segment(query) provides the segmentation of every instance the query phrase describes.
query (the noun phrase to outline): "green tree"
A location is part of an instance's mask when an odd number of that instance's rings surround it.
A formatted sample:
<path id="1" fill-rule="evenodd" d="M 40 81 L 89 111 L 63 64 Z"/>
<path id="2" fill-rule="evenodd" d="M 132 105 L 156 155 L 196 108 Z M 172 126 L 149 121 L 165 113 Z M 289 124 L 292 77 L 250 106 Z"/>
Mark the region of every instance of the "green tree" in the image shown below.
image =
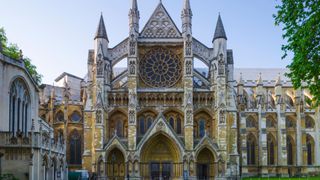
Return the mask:
<path id="1" fill-rule="evenodd" d="M 13 59 L 17 59 L 16 60 L 20 59 L 20 55 L 21 55 L 19 47 L 16 44 L 8 43 L 8 41 L 4 28 L 0 28 L 0 42 L 2 46 L 3 50 L 3 54 Z M 36 66 L 31 63 L 31 59 L 24 57 L 24 63 L 27 70 L 32 77 L 38 85 L 41 83 L 42 79 L 42 75 L 37 72 L 37 70 Z"/>
<path id="2" fill-rule="evenodd" d="M 314 105 L 320 105 L 320 57 L 319 59 L 320 51 L 320 0 L 282 0 L 279 5 L 276 6 L 277 12 L 274 16 L 276 25 L 280 25 L 283 26 L 283 38 L 288 42 L 281 47 L 284 52 L 283 59 L 287 57 L 288 53 L 293 53 L 292 63 L 287 66 L 290 71 L 287 75 L 288 75 L 292 82 L 295 89 L 304 87 L 308 88 L 313 96 Z"/>

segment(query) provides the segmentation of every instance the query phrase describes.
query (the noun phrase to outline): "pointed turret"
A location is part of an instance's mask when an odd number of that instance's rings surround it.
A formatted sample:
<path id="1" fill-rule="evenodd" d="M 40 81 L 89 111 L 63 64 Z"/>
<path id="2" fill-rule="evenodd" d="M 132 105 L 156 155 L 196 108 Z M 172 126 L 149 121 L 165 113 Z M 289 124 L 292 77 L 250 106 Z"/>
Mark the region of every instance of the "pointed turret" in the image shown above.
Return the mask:
<path id="1" fill-rule="evenodd" d="M 244 81 L 242 75 L 242 73 L 240 73 L 240 76 L 238 84 L 238 95 L 242 95 L 241 96 L 243 95 L 243 91 L 244 87 L 243 88 L 244 84 Z"/>
<path id="2" fill-rule="evenodd" d="M 132 0 L 132 6 L 129 12 L 129 21 L 130 33 L 132 34 L 134 32 L 138 34 L 139 32 L 139 21 L 140 17 L 139 13 L 137 0 Z"/>
<path id="3" fill-rule="evenodd" d="M 219 14 L 214 35 L 213 41 L 214 56 L 217 57 L 221 55 L 219 54 L 223 54 L 225 58 L 226 56 L 227 58 L 227 39 L 226 35 L 222 21 L 220 14 Z"/>
<path id="4" fill-rule="evenodd" d="M 182 22 L 182 33 L 186 34 L 190 34 L 192 33 L 191 29 L 192 31 L 192 12 L 190 4 L 190 0 L 184 0 L 184 4 L 183 9 L 181 14 Z"/>
<path id="5" fill-rule="evenodd" d="M 215 32 L 214 35 L 213 41 L 217 40 L 215 39 L 224 38 L 226 41 L 227 39 L 227 38 L 224 28 L 220 14 L 219 13 L 218 20 L 216 26 Z"/>
<path id="6" fill-rule="evenodd" d="M 276 84 L 274 85 L 278 86 L 281 86 L 282 85 L 281 80 L 281 76 L 279 72 L 277 79 L 276 80 Z"/>
<path id="7" fill-rule="evenodd" d="M 138 9 L 137 0 L 132 0 L 132 10 L 133 10 L 137 11 Z"/>
<path id="8" fill-rule="evenodd" d="M 263 84 L 262 78 L 262 74 L 260 72 L 258 78 L 257 82 L 257 86 L 262 86 Z"/>
<path id="9" fill-rule="evenodd" d="M 99 48 L 101 48 L 100 53 L 105 51 L 108 47 L 109 40 L 108 39 L 108 38 L 104 21 L 103 16 L 101 13 L 99 24 L 95 35 L 95 39 L 94 37 L 95 43 L 95 50 L 94 48 L 95 54 L 94 56 L 96 59 L 98 54 Z M 105 53 L 104 55 L 106 55 Z"/>
<path id="10" fill-rule="evenodd" d="M 105 26 L 103 16 L 101 13 L 99 24 L 95 35 L 95 39 L 100 38 L 105 39 L 109 42 Z"/>

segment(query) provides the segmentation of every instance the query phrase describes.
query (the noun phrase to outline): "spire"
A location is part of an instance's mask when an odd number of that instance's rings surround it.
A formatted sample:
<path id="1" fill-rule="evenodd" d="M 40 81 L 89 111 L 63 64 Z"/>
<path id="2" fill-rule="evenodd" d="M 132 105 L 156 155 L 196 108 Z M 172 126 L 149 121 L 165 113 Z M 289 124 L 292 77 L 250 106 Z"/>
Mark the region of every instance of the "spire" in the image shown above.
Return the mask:
<path id="1" fill-rule="evenodd" d="M 129 19 L 130 33 L 135 32 L 135 33 L 139 33 L 139 21 L 140 17 L 139 13 L 137 0 L 132 0 L 132 6 L 129 12 Z"/>
<path id="2" fill-rule="evenodd" d="M 182 12 L 182 17 L 192 17 L 192 10 L 191 9 L 190 0 L 184 0 L 184 4 Z"/>
<path id="3" fill-rule="evenodd" d="M 134 10 L 138 11 L 138 7 L 137 0 L 132 0 L 132 10 Z"/>
<path id="4" fill-rule="evenodd" d="M 215 32 L 213 40 L 214 42 L 214 40 L 219 38 L 223 38 L 227 40 L 227 38 L 224 28 L 220 14 L 219 13 L 218 20 L 216 26 Z"/>
<path id="5" fill-rule="evenodd" d="M 244 85 L 244 82 L 243 77 L 241 72 L 240 75 L 238 86 L 239 85 Z"/>
<path id="6" fill-rule="evenodd" d="M 109 41 L 108 39 L 106 30 L 104 22 L 103 16 L 101 13 L 99 24 L 95 35 L 95 39 L 99 38 L 103 38 L 107 40 L 108 41 Z"/>
<path id="7" fill-rule="evenodd" d="M 192 12 L 190 4 L 190 0 L 184 0 L 184 4 L 183 9 L 181 14 L 182 22 L 182 31 L 184 35 L 191 34 L 192 32 Z"/>
<path id="8" fill-rule="evenodd" d="M 276 82 L 276 86 L 281 86 L 282 85 L 281 80 L 281 76 L 279 72 Z"/>
<path id="9" fill-rule="evenodd" d="M 191 10 L 190 1 L 191 0 L 184 0 L 184 9 L 189 10 Z"/>
<path id="10" fill-rule="evenodd" d="M 263 85 L 262 76 L 262 74 L 260 72 L 259 75 L 257 83 L 258 87 L 260 85 Z"/>

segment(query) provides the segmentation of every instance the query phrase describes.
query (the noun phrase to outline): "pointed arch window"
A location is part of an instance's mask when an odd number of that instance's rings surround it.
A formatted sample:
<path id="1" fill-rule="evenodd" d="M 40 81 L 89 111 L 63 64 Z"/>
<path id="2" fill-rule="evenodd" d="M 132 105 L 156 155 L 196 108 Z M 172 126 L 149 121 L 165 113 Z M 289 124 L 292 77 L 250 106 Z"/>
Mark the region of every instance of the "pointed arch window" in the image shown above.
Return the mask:
<path id="1" fill-rule="evenodd" d="M 275 143 L 273 139 L 271 134 L 268 134 L 267 143 L 268 157 L 267 161 L 268 159 L 268 165 L 274 165 L 275 163 Z"/>
<path id="2" fill-rule="evenodd" d="M 116 123 L 116 132 L 118 137 L 123 137 L 123 122 L 120 120 L 119 119 Z"/>
<path id="3" fill-rule="evenodd" d="M 141 117 L 139 120 L 139 125 L 140 135 L 141 135 L 145 134 L 145 121 L 144 117 Z"/>
<path id="4" fill-rule="evenodd" d="M 309 116 L 307 116 L 305 120 L 305 128 L 314 128 L 314 120 Z"/>
<path id="5" fill-rule="evenodd" d="M 256 143 L 254 137 L 251 137 L 254 135 L 248 135 L 247 144 L 247 164 L 250 165 L 255 165 L 256 159 L 255 161 L 256 153 L 255 151 L 256 147 Z"/>
<path id="6" fill-rule="evenodd" d="M 249 128 L 257 128 L 258 125 L 257 124 L 256 120 L 252 117 L 251 116 L 247 118 L 246 121 L 246 127 Z"/>
<path id="7" fill-rule="evenodd" d="M 169 123 L 172 128 L 174 129 L 175 125 L 174 127 L 175 122 L 174 124 L 174 118 L 172 117 L 169 118 Z"/>
<path id="8" fill-rule="evenodd" d="M 63 122 L 64 120 L 64 113 L 61 111 L 59 111 L 56 115 L 56 119 L 55 117 L 56 121 L 57 122 Z"/>
<path id="9" fill-rule="evenodd" d="M 80 134 L 77 130 L 73 130 L 70 137 L 70 164 L 81 164 L 81 138 Z"/>
<path id="10" fill-rule="evenodd" d="M 313 159 L 314 151 L 313 146 L 314 148 L 313 138 L 309 135 L 308 134 L 306 138 L 307 150 L 307 165 L 312 165 L 313 163 Z"/>
<path id="11" fill-rule="evenodd" d="M 180 124 L 182 124 L 181 120 L 182 121 L 180 117 L 178 117 L 177 120 L 177 134 L 182 134 L 182 125 Z"/>
<path id="12" fill-rule="evenodd" d="M 9 97 L 9 129 L 13 136 L 15 136 L 18 132 L 27 136 L 28 127 L 30 123 L 31 119 L 30 115 L 30 103 L 31 105 L 30 95 L 26 84 L 22 79 L 18 78 L 17 79 L 13 81 L 10 88 Z"/>
<path id="13" fill-rule="evenodd" d="M 269 128 L 276 128 L 277 124 L 275 120 L 273 120 L 275 119 L 271 117 L 267 117 L 266 122 L 266 127 Z"/>
<path id="14" fill-rule="evenodd" d="M 293 163 L 293 143 L 291 138 L 287 137 L 287 164 L 289 165 L 293 165 L 294 161 Z"/>
<path id="15" fill-rule="evenodd" d="M 153 122 L 153 118 L 149 116 L 147 119 L 147 128 L 148 130 L 151 126 Z"/>
<path id="16" fill-rule="evenodd" d="M 202 118 L 199 122 L 199 135 L 201 139 L 205 134 L 205 120 L 203 119 Z"/>

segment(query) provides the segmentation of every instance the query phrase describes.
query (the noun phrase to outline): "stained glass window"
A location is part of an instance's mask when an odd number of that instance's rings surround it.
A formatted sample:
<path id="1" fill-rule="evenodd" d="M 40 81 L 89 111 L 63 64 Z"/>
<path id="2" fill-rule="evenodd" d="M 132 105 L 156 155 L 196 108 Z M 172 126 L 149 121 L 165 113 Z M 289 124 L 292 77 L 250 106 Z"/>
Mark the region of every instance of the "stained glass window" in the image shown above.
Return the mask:
<path id="1" fill-rule="evenodd" d="M 140 75 L 143 82 L 152 87 L 170 87 L 177 83 L 177 82 L 181 77 L 182 67 L 179 56 L 175 54 L 171 51 L 167 49 L 159 47 L 151 50 L 145 55 L 142 57 L 140 65 Z"/>

